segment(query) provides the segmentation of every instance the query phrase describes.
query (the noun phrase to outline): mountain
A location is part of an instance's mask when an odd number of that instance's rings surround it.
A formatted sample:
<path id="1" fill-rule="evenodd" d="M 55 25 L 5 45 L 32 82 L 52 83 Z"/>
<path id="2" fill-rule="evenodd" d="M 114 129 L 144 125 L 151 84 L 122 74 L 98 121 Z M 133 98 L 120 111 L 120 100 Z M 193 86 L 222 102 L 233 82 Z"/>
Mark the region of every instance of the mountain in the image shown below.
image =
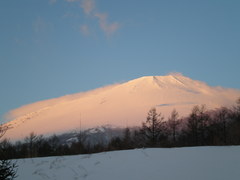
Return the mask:
<path id="1" fill-rule="evenodd" d="M 100 127 L 90 128 L 83 131 L 81 131 L 81 135 L 79 131 L 64 133 L 60 135 L 58 135 L 60 145 L 67 145 L 70 147 L 72 143 L 80 142 L 79 141 L 80 136 L 83 142 L 86 147 L 93 147 L 94 145 L 98 145 L 100 144 L 107 147 L 108 143 L 113 139 L 111 138 L 122 137 L 123 137 L 124 128 L 118 128 L 110 126 L 102 126 Z M 136 130 L 133 128 L 131 128 L 131 130 Z"/>
<path id="2" fill-rule="evenodd" d="M 181 116 L 187 115 L 191 110 L 194 105 L 206 104 L 207 108 L 212 109 L 224 106 L 232 106 L 240 95 L 240 90 L 221 88 L 223 87 L 211 87 L 203 82 L 193 80 L 180 74 L 174 74 L 165 76 L 149 76 L 143 77 L 120 84 L 116 84 L 93 90 L 42 101 L 27 105 L 11 111 L 7 114 L 6 118 L 12 120 L 5 124 L 11 128 L 6 133 L 5 137 L 13 139 L 21 139 L 33 132 L 46 135 L 56 133 L 60 133 L 82 129 L 86 129 L 104 125 L 110 125 L 118 127 L 135 126 L 139 126 L 146 118 L 147 113 L 151 107 L 156 107 L 158 112 L 160 112 L 167 118 L 174 108 L 179 112 Z"/>

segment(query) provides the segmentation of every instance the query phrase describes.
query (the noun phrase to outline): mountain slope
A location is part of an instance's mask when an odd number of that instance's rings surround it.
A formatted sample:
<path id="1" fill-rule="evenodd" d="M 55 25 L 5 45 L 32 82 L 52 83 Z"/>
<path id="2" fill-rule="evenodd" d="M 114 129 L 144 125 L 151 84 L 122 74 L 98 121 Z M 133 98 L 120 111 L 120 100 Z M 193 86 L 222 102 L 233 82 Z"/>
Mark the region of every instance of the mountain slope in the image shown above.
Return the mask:
<path id="1" fill-rule="evenodd" d="M 226 89 L 219 87 L 211 87 L 202 82 L 193 80 L 179 74 L 165 76 L 148 76 L 129 81 L 125 83 L 113 85 L 82 93 L 75 94 L 38 102 L 15 109 L 8 114 L 8 118 L 13 120 L 6 124 L 12 127 L 7 133 L 5 137 L 12 138 L 23 138 L 33 131 L 38 134 L 50 134 L 75 130 L 80 128 L 84 129 L 108 124 L 121 127 L 132 126 L 138 126 L 145 120 L 147 112 L 151 107 L 155 107 L 167 117 L 175 107 L 181 115 L 185 115 L 189 113 L 193 105 L 205 104 L 209 108 L 216 108 L 222 106 L 231 106 L 240 95 L 240 90 Z"/>

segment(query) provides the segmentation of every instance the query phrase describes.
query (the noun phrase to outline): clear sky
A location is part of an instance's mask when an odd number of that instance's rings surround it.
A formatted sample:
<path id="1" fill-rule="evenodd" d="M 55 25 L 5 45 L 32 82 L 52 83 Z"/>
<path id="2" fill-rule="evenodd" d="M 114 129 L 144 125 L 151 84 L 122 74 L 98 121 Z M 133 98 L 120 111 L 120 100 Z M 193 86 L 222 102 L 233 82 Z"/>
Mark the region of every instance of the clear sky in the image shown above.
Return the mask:
<path id="1" fill-rule="evenodd" d="M 173 72 L 180 72 L 184 75 L 194 79 L 203 81 L 212 86 L 220 86 L 240 89 L 240 0 L 235 0 L 0 0 L 0 116 L 14 108 L 37 101 L 88 90 L 114 83 L 129 80 L 148 75 L 163 75 Z"/>

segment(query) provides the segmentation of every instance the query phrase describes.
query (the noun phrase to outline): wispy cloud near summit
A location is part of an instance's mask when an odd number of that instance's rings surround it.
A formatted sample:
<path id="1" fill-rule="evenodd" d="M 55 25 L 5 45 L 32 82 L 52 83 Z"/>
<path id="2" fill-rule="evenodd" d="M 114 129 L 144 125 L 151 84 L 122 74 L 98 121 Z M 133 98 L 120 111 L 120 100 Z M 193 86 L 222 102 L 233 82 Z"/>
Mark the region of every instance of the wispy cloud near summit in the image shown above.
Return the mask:
<path id="1" fill-rule="evenodd" d="M 75 2 L 80 0 L 66 0 L 64 1 L 71 2 Z"/>
<path id="2" fill-rule="evenodd" d="M 87 19 L 91 18 L 93 20 L 98 24 L 99 29 L 103 31 L 105 35 L 109 37 L 110 36 L 114 34 L 120 27 L 120 23 L 115 21 L 116 22 L 109 22 L 109 17 L 108 13 L 104 12 L 98 10 L 95 0 L 65 0 L 66 2 L 71 3 L 75 3 L 82 9 L 84 14 L 85 14 Z M 91 32 L 94 32 L 94 29 L 91 29 L 91 26 L 87 23 L 85 21 L 85 24 L 80 25 L 80 32 L 84 35 L 86 36 L 91 35 Z M 53 1 L 55 0 L 50 0 Z"/>
<path id="3" fill-rule="evenodd" d="M 93 0 L 82 0 L 81 3 L 80 7 L 83 9 L 85 14 L 90 15 L 93 11 L 95 7 L 95 1 Z"/>
<path id="4" fill-rule="evenodd" d="M 96 13 L 95 16 L 96 17 L 98 18 L 99 25 L 101 29 L 105 32 L 105 34 L 109 36 L 111 35 L 118 30 L 120 26 L 118 22 L 110 23 L 109 24 L 107 17 L 108 19 L 108 15 L 104 13 Z"/>
<path id="5" fill-rule="evenodd" d="M 108 21 L 108 14 L 104 12 L 99 12 L 96 7 L 96 4 L 94 0 L 81 0 L 81 2 L 80 6 L 83 10 L 85 15 L 90 16 L 93 18 L 95 18 L 98 22 L 100 28 L 105 34 L 105 35 L 109 36 L 113 34 L 118 30 L 120 26 L 118 22 L 114 22 L 112 23 Z M 87 32 L 86 29 L 86 27 L 89 27 L 85 25 L 83 26 L 81 26 L 81 33 L 82 31 L 84 35 L 89 35 L 89 30 L 89 28 Z M 69 0 L 72 1 L 77 1 L 75 0 Z"/>
<path id="6" fill-rule="evenodd" d="M 49 0 L 50 5 L 51 4 L 54 4 L 58 1 L 56 0 Z"/>

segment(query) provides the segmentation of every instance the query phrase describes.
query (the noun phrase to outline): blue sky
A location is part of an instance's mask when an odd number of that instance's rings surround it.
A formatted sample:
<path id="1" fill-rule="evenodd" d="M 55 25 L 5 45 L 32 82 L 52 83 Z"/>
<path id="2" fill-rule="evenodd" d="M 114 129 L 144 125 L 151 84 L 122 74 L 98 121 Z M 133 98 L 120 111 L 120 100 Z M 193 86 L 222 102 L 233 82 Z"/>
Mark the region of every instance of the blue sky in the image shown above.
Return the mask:
<path id="1" fill-rule="evenodd" d="M 0 0 L 0 7 L 0 101 L 0 116 L 14 108 L 37 101 L 88 90 L 114 83 L 129 80 L 148 75 L 163 75 L 173 72 L 180 72 L 193 79 L 201 80 L 212 86 L 220 86 L 240 89 L 240 0 L 234 0 L 120 0 L 7 0 Z"/>

